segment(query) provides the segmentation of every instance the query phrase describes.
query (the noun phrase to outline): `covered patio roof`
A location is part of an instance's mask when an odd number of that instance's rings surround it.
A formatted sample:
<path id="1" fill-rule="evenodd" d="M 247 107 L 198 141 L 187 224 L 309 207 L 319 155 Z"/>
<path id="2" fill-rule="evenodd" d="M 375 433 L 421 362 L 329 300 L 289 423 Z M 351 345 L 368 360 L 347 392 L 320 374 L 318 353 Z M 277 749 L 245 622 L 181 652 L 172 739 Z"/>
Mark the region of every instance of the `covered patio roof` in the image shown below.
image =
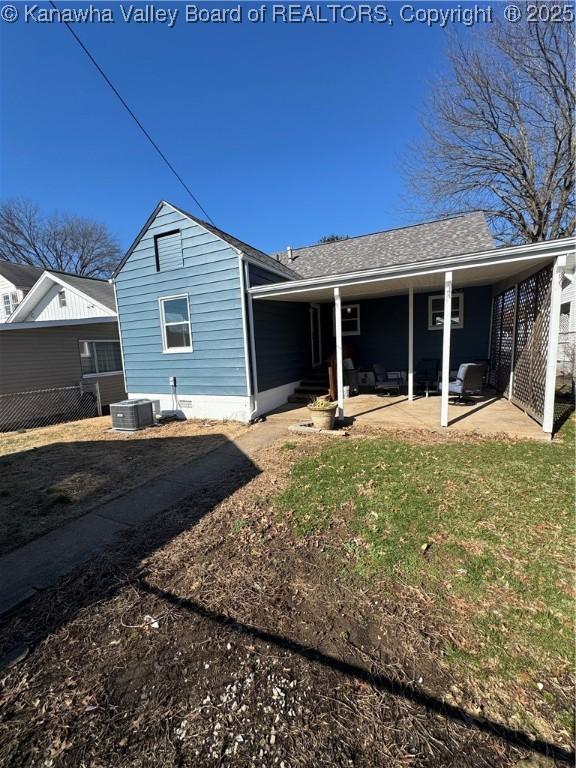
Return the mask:
<path id="1" fill-rule="evenodd" d="M 520 279 L 528 279 L 534 274 L 541 274 L 551 264 L 548 298 L 549 326 L 546 336 L 543 364 L 545 368 L 544 405 L 539 415 L 543 417 L 542 429 L 551 436 L 553 425 L 561 282 L 568 255 L 574 251 L 576 238 L 571 238 L 498 248 L 417 262 L 390 265 L 383 267 L 324 276 L 299 279 L 253 287 L 248 290 L 253 300 L 300 302 L 334 302 L 335 311 L 336 381 L 338 416 L 345 415 L 342 328 L 342 301 L 399 294 L 408 295 L 408 340 L 407 357 L 408 401 L 414 404 L 414 293 L 443 289 L 444 297 L 443 317 L 451 317 L 453 289 L 471 286 L 515 284 L 516 294 Z M 449 404 L 450 356 L 452 323 L 443 323 L 442 363 L 441 370 L 440 426 L 449 427 Z M 531 378 L 527 383 L 528 388 L 533 387 Z"/>
<path id="2" fill-rule="evenodd" d="M 557 256 L 574 250 L 576 238 L 565 238 L 559 240 L 499 248 L 446 258 L 386 267 L 276 283 L 253 287 L 249 291 L 254 299 L 297 302 L 309 302 L 330 301 L 334 300 L 334 289 L 339 287 L 342 298 L 355 299 L 405 294 L 411 289 L 415 292 L 425 292 L 444 288 L 446 271 L 452 271 L 454 285 L 460 287 L 488 285 L 502 282 L 528 269 L 537 269 L 551 263 Z"/>

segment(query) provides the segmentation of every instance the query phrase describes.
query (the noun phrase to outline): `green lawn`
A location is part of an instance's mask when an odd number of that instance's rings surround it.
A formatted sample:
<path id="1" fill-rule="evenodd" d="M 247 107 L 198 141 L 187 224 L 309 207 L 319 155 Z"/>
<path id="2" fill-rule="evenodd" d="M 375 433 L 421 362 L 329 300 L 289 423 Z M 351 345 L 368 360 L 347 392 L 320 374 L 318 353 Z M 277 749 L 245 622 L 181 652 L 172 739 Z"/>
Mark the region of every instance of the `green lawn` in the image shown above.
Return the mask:
<path id="1" fill-rule="evenodd" d="M 345 572 L 372 583 L 388 582 L 392 587 L 413 589 L 429 599 L 434 607 L 431 621 L 448 624 L 459 641 L 446 641 L 444 662 L 473 680 L 504 689 L 511 680 L 548 702 L 557 725 L 567 728 L 570 696 L 564 696 L 573 661 L 574 470 L 574 424 L 570 420 L 554 443 L 487 441 L 424 441 L 383 438 L 338 441 L 295 463 L 288 488 L 278 497 L 277 506 L 301 535 L 321 535 Z M 515 718 L 523 717 L 520 704 Z"/>

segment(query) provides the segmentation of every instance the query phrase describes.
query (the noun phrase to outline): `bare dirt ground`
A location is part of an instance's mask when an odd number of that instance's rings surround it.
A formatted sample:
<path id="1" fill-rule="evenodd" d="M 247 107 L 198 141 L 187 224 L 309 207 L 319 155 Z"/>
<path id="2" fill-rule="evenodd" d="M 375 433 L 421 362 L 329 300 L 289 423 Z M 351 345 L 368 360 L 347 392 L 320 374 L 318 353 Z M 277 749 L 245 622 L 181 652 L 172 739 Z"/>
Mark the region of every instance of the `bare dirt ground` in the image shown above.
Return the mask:
<path id="1" fill-rule="evenodd" d="M 234 422 L 198 421 L 191 420 L 152 427 L 133 433 L 111 431 L 110 417 L 106 416 L 42 428 L 0 435 L 0 554 L 7 552 L 81 514 L 95 504 L 161 474 L 167 469 L 192 460 L 242 433 L 247 427 Z"/>
<path id="2" fill-rule="evenodd" d="M 235 766 L 264 768 L 474 766 L 552 766 L 569 759 L 567 749 L 556 749 L 556 762 L 539 754 L 552 751 L 544 742 L 534 742 L 499 719 L 495 724 L 462 680 L 455 680 L 444 662 L 444 645 L 452 629 L 438 622 L 433 603 L 413 592 L 356 582 L 339 570 L 331 546 L 339 538 L 337 521 L 329 538 L 296 537 L 289 523 L 274 512 L 272 499 L 285 485 L 293 460 L 317 449 L 319 441 L 292 437 L 297 449 L 288 451 L 279 444 L 259 454 L 257 477 L 249 467 L 166 514 L 154 525 L 131 533 L 119 547 L 0 623 L 0 652 L 20 661 L 0 673 L 0 765 L 11 768 L 28 766 L 110 768 Z"/>

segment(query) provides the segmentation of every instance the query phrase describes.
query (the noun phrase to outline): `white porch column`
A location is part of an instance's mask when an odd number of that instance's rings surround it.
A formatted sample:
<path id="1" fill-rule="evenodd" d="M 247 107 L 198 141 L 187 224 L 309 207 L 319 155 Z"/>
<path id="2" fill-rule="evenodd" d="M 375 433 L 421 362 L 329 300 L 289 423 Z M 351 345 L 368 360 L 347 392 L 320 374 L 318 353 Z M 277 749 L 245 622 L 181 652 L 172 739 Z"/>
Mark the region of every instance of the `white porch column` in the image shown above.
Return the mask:
<path id="1" fill-rule="evenodd" d="M 414 370 L 413 347 L 413 287 L 410 285 L 408 300 L 408 397 L 409 401 L 413 401 L 414 397 Z"/>
<path id="2" fill-rule="evenodd" d="M 443 335 L 442 376 L 441 411 L 440 427 L 448 427 L 449 386 L 450 360 L 451 324 L 452 294 L 452 272 L 448 270 L 445 274 L 444 309 Z"/>
<path id="3" fill-rule="evenodd" d="M 337 377 L 337 401 L 338 405 L 337 414 L 338 418 L 343 417 L 344 413 L 343 371 L 342 336 L 342 320 L 341 303 L 340 288 L 334 288 L 335 314 L 335 327 L 336 349 Z"/>
<path id="4" fill-rule="evenodd" d="M 562 254 L 556 258 L 553 270 L 551 289 L 550 308 L 550 319 L 548 343 L 544 403 L 543 431 L 552 435 L 554 423 L 554 412 L 556 381 L 558 345 L 560 318 L 560 307 L 562 284 L 566 262 L 566 255 Z"/>

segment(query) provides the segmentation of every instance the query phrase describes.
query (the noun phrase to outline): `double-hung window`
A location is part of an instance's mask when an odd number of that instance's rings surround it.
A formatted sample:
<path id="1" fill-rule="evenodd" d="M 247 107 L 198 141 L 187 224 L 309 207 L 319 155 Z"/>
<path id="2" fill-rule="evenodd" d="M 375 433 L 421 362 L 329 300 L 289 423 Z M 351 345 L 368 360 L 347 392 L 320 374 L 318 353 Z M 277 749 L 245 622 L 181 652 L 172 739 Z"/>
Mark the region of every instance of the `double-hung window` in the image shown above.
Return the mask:
<path id="1" fill-rule="evenodd" d="M 360 335 L 360 304 L 344 304 L 341 306 L 342 328 L 342 336 Z M 333 335 L 336 336 L 335 313 L 333 316 Z"/>
<path id="2" fill-rule="evenodd" d="M 14 292 L 15 293 L 4 294 L 2 298 L 3 298 L 3 303 L 4 313 L 6 317 L 7 317 L 15 311 L 19 303 L 18 298 L 18 294 Z"/>
<path id="3" fill-rule="evenodd" d="M 444 295 L 437 295 L 429 296 L 428 307 L 428 330 L 438 330 L 444 328 Z M 452 293 L 451 316 L 451 328 L 456 329 L 463 328 L 463 293 Z"/>
<path id="4" fill-rule="evenodd" d="M 192 351 L 192 343 L 188 294 L 160 298 L 160 316 L 162 329 L 163 349 L 165 353 L 172 353 Z"/>
<path id="5" fill-rule="evenodd" d="M 79 341 L 81 368 L 83 375 L 87 376 L 105 374 L 122 373 L 122 361 L 120 345 L 120 341 L 83 341 Z"/>

